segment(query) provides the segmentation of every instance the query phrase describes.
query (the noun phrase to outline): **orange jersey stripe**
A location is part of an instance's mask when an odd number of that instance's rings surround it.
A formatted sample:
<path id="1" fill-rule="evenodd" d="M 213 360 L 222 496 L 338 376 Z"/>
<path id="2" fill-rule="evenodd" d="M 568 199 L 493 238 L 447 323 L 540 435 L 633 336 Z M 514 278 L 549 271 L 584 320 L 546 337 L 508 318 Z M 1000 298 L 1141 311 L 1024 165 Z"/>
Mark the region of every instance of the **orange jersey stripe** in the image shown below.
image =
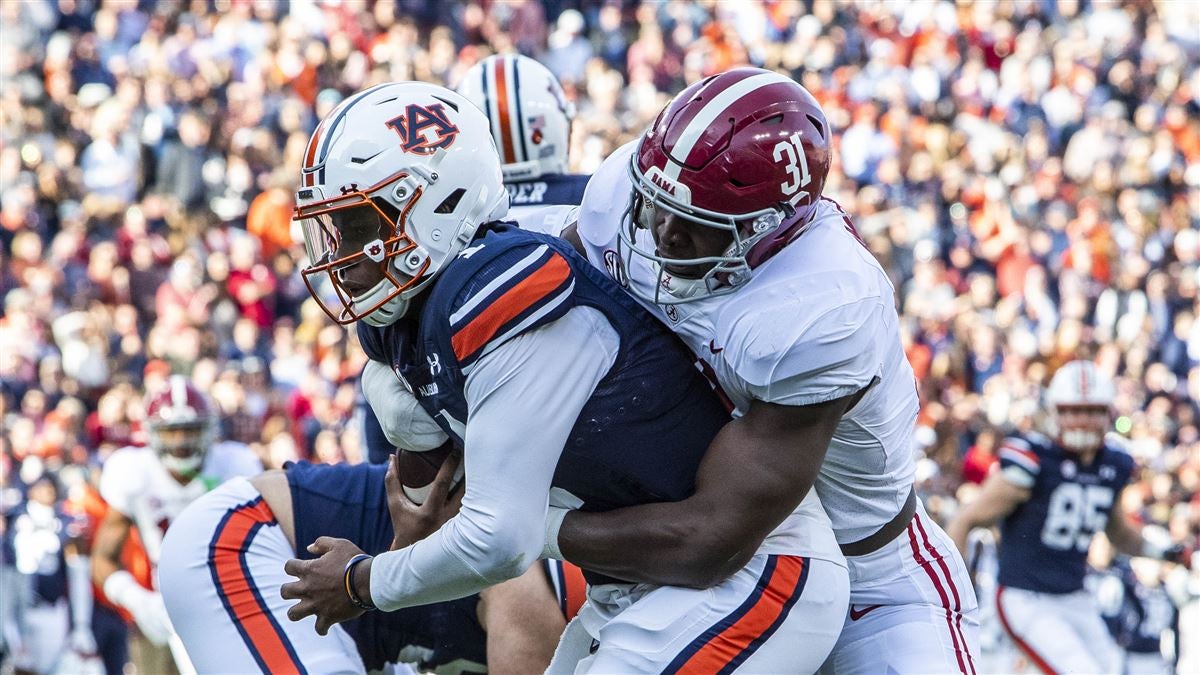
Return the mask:
<path id="1" fill-rule="evenodd" d="M 214 544 L 212 564 L 215 568 L 218 590 L 228 601 L 230 610 L 244 635 L 251 643 L 249 647 L 257 653 L 272 674 L 287 673 L 297 675 L 300 671 L 275 628 L 255 598 L 253 584 L 243 571 L 240 557 L 247 538 L 255 524 L 274 522 L 274 516 L 265 502 L 260 501 L 255 505 L 238 509 L 229 517 Z"/>
<path id="2" fill-rule="evenodd" d="M 729 664 L 757 638 L 769 629 L 779 617 L 797 589 L 803 571 L 804 559 L 792 556 L 778 556 L 775 570 L 761 597 L 740 619 L 712 639 L 691 657 L 677 672 L 692 674 L 717 673 Z"/>
<path id="3" fill-rule="evenodd" d="M 502 57 L 495 59 L 494 76 L 499 121 L 502 143 L 502 163 L 512 163 L 516 161 L 510 121 L 509 106 L 509 94 L 506 82 L 506 76 L 505 67 L 508 59 Z"/>
<path id="4" fill-rule="evenodd" d="M 546 297 L 561 285 L 570 275 L 569 265 L 561 255 L 554 253 L 541 267 L 503 294 L 470 322 L 455 333 L 451 341 L 455 355 L 460 362 L 481 348 L 494 337 L 497 331 L 508 322 Z"/>
<path id="5" fill-rule="evenodd" d="M 565 596 L 566 614 L 565 618 L 568 622 L 575 617 L 586 599 L 587 584 L 580 569 L 573 564 L 563 561 L 562 568 L 562 578 Z"/>

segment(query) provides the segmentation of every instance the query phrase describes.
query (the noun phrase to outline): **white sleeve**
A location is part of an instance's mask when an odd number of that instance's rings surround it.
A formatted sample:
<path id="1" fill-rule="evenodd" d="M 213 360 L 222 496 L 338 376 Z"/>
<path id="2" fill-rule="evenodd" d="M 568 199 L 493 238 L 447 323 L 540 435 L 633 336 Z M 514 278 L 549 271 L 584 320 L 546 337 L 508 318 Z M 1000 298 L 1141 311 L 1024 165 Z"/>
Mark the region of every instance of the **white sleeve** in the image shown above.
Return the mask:
<path id="1" fill-rule="evenodd" d="M 752 396 L 765 402 L 796 406 L 813 405 L 850 395 L 864 388 L 882 373 L 883 359 L 879 342 L 884 322 L 880 320 L 880 313 L 887 310 L 875 297 L 831 309 L 819 316 L 797 336 L 790 336 L 785 322 L 775 322 L 775 327 L 760 331 L 739 345 L 734 344 L 726 350 L 738 363 L 735 369 L 747 381 Z M 780 352 L 778 344 L 790 344 Z"/>
<path id="2" fill-rule="evenodd" d="M 510 207 L 509 216 L 517 221 L 520 229 L 547 234 L 558 237 L 570 225 L 576 222 L 579 207 L 571 205 L 552 205 L 550 206 L 522 207 Z"/>
<path id="3" fill-rule="evenodd" d="M 620 339 L 602 314 L 592 308 L 576 307 L 558 320 L 510 340 L 480 360 L 468 377 L 465 392 L 469 410 L 465 438 L 466 490 L 460 512 L 431 536 L 406 548 L 376 556 L 371 569 L 371 602 L 384 611 L 464 597 L 524 572 L 539 556 L 543 548 L 544 522 L 552 478 L 560 455 L 580 411 L 616 359 Z"/>

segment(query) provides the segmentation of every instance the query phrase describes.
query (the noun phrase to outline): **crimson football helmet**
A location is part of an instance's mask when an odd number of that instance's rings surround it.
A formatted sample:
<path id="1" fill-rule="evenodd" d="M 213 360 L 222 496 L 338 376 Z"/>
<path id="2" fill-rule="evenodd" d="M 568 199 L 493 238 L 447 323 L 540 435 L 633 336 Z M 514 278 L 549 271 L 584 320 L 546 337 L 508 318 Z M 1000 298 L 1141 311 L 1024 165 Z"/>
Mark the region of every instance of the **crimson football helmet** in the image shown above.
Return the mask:
<path id="1" fill-rule="evenodd" d="M 164 466 L 173 472 L 182 476 L 192 475 L 200 470 L 206 453 L 215 440 L 217 420 L 213 407 L 205 395 L 184 377 L 180 375 L 171 375 L 165 387 L 147 395 L 145 402 L 147 427 L 150 446 L 159 454 Z"/>
<path id="2" fill-rule="evenodd" d="M 653 297 L 644 298 L 658 304 L 676 304 L 730 292 L 750 278 L 751 271 L 797 236 L 810 221 L 822 192 L 831 161 L 829 125 L 816 99 L 803 87 L 784 75 L 757 68 L 739 68 L 702 80 L 675 96 L 642 137 L 628 167 L 636 191 L 620 232 L 621 259 L 628 262 L 633 254 L 649 260 L 659 274 Z M 654 223 L 668 215 L 729 233 L 730 243 L 720 255 L 685 259 L 668 257 L 638 241 L 637 229 L 654 229 Z"/>

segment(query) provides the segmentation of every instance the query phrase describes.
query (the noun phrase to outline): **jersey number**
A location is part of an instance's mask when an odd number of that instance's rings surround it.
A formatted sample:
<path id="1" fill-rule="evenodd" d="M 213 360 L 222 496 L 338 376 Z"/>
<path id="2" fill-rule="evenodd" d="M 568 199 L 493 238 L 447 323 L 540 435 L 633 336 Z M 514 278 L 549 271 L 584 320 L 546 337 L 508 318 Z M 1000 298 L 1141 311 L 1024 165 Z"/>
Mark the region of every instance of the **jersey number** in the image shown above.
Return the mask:
<path id="1" fill-rule="evenodd" d="M 788 139 L 776 144 L 773 150 L 773 157 L 776 162 L 786 161 L 786 169 L 790 176 L 790 180 L 780 185 L 784 195 L 790 197 L 800 189 L 807 186 L 811 180 L 811 176 L 807 162 L 807 158 L 802 147 L 800 136 L 797 131 Z"/>
<path id="2" fill-rule="evenodd" d="M 1075 483 L 1063 483 L 1056 488 L 1051 495 L 1049 507 L 1041 536 L 1042 542 L 1052 549 L 1065 551 L 1073 548 L 1082 552 L 1087 551 L 1094 534 L 1104 530 L 1107 523 L 1114 496 L 1111 487 L 1095 485 L 1082 485 Z"/>

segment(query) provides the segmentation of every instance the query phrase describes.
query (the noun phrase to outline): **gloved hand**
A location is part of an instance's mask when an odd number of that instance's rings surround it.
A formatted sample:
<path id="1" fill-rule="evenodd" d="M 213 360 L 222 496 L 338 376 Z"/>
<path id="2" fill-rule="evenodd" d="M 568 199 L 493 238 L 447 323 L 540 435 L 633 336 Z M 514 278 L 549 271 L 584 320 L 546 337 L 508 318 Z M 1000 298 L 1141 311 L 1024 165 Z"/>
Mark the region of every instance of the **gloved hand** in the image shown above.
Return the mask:
<path id="1" fill-rule="evenodd" d="M 129 610 L 142 633 L 156 646 L 165 646 L 174 631 L 161 596 L 158 592 L 148 590 L 138 584 L 128 572 L 121 570 L 109 576 L 104 583 L 104 594 L 113 602 Z"/>

